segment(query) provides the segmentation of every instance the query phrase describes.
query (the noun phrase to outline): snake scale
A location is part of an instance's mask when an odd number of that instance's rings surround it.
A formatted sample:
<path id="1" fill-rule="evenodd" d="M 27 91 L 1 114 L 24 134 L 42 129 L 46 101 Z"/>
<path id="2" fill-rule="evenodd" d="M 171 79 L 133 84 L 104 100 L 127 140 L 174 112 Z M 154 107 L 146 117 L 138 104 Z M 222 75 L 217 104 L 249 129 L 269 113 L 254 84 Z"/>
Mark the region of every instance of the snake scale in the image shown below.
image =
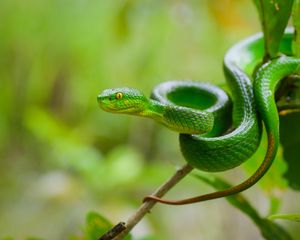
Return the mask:
<path id="1" fill-rule="evenodd" d="M 171 81 L 162 83 L 155 87 L 149 99 L 139 90 L 131 88 L 121 88 L 107 89 L 98 95 L 98 103 L 103 110 L 114 113 L 120 113 L 141 116 L 151 118 L 161 123 L 167 127 L 180 133 L 179 137 L 181 151 L 188 164 L 197 169 L 210 172 L 224 171 L 238 166 L 251 157 L 256 151 L 260 143 L 263 122 L 266 129 L 268 140 L 268 147 L 263 161 L 253 175 L 243 182 L 229 189 L 177 201 L 165 200 L 150 195 L 146 199 L 152 199 L 163 203 L 177 205 L 188 204 L 227 196 L 241 192 L 252 186 L 263 177 L 270 167 L 276 155 L 279 143 L 279 116 L 274 96 L 281 80 L 288 76 L 300 73 L 300 59 L 293 57 L 291 48 L 293 35 L 292 31 L 286 31 L 280 43 L 280 56 L 263 64 L 262 61 L 264 52 L 263 37 L 261 33 L 252 36 L 233 46 L 225 55 L 223 65 L 225 77 L 231 93 L 230 97 L 220 88 L 210 84 L 191 81 Z"/>

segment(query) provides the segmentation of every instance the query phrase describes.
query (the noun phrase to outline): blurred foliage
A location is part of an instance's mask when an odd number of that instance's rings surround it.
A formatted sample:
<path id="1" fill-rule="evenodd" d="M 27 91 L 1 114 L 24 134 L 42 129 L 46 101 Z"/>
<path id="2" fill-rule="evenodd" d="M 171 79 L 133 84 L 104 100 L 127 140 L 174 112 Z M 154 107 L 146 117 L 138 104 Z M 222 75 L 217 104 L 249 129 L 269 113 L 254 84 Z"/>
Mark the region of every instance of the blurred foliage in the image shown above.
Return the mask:
<path id="1" fill-rule="evenodd" d="M 260 216 L 260 215 L 257 211 L 243 195 L 244 194 L 238 194 L 226 197 L 227 201 L 236 208 L 242 212 L 252 220 L 260 230 L 261 234 L 265 239 L 272 240 L 292 240 L 291 236 L 280 226 L 272 222 L 268 219 Z M 228 183 L 219 177 L 214 176 L 205 174 L 195 174 L 196 178 L 197 178 L 216 189 L 217 190 L 223 190 L 232 187 L 232 185 Z"/>
<path id="2" fill-rule="evenodd" d="M 82 237 L 77 238 L 73 238 L 73 240 L 79 239 L 84 240 L 93 240 L 97 239 L 104 234 L 113 226 L 109 221 L 99 214 L 94 212 L 89 212 L 86 219 L 86 224 L 85 235 L 82 239 Z M 123 239 L 125 240 L 130 240 L 132 239 L 130 235 L 128 235 L 128 236 Z"/>
<path id="3" fill-rule="evenodd" d="M 113 226 L 106 218 L 95 212 L 90 212 L 87 214 L 86 221 L 86 225 L 84 231 L 84 236 L 75 237 L 77 236 L 75 236 L 70 238 L 70 240 L 94 240 L 99 239 L 100 236 L 102 236 L 110 230 Z M 159 240 L 158 238 L 150 236 L 144 236 L 146 237 L 138 238 L 134 238 L 137 240 Z M 132 240 L 132 238 L 130 234 L 123 239 L 126 240 Z"/>
<path id="4" fill-rule="evenodd" d="M 84 222 L 85 214 L 92 210 L 110 217 L 112 222 L 117 222 L 134 211 L 143 198 L 172 174 L 176 165 L 183 163 L 177 140 L 177 135 L 149 121 L 107 114 L 98 109 L 96 95 L 105 88 L 121 86 L 130 86 L 138 88 L 149 94 L 155 84 L 171 79 L 189 79 L 206 81 L 216 84 L 224 84 L 222 69 L 222 58 L 227 49 L 238 40 L 260 30 L 254 6 L 249 0 L 203 1 L 192 1 L 128 0 L 107 1 L 65 0 L 41 1 L 1 0 L 0 5 L 0 81 L 1 85 L 0 104 L 0 223 L 0 239 L 10 236 L 14 239 L 23 239 L 27 236 L 38 236 L 44 239 L 64 239 L 69 236 L 82 236 L 88 227 Z M 154 213 L 132 233 L 135 239 L 158 239 L 153 237 L 147 237 L 150 232 L 164 239 L 190 239 L 199 234 L 205 239 L 255 239 L 259 231 L 248 226 L 247 220 L 233 214 L 220 216 L 220 204 L 215 203 L 208 208 L 203 205 L 176 211 L 157 207 Z M 300 199 L 290 197 L 285 189 L 286 183 L 279 177 L 286 169 L 280 153 L 275 164 L 262 183 L 269 199 L 287 194 L 283 202 L 291 206 Z M 192 179 L 186 178 L 171 194 L 178 196 L 188 194 L 200 194 Z M 250 171 L 261 161 L 264 151 L 262 147 L 246 168 Z M 240 168 L 223 174 L 236 181 Z M 242 222 L 238 229 L 228 229 L 228 222 Z M 226 227 L 226 233 L 207 227 L 212 225 L 221 229 Z M 183 222 L 177 219 L 184 214 L 189 215 Z M 299 232 L 290 227 L 293 236 L 299 236 Z M 208 190 L 203 184 L 203 191 Z M 202 217 L 210 215 L 209 219 Z"/>
<path id="5" fill-rule="evenodd" d="M 300 150 L 297 146 L 300 144 L 300 140 L 298 134 L 294 134 L 300 132 L 299 122 L 300 120 L 300 115 L 299 110 L 298 112 L 294 112 L 280 116 L 280 129 L 281 143 L 283 147 L 283 153 L 284 159 L 287 163 L 288 166 L 286 171 L 283 176 L 287 179 L 289 186 L 295 190 L 300 190 L 300 177 L 299 179 L 300 164 L 299 160 Z M 299 45 L 300 41 L 299 39 L 300 23 L 300 0 L 295 0 L 294 3 L 292 15 L 293 19 L 293 23 L 295 31 L 295 35 L 293 45 L 293 51 L 295 56 L 300 57 Z M 295 77 L 288 85 L 288 94 L 285 98 L 287 99 L 288 103 L 299 107 L 300 91 L 300 82 L 299 77 L 297 78 Z"/>
<path id="6" fill-rule="evenodd" d="M 300 214 L 276 214 L 278 215 L 273 215 L 269 217 L 270 220 L 279 219 L 288 220 L 298 222 L 300 222 Z"/>
<path id="7" fill-rule="evenodd" d="M 284 160 L 283 162 L 282 148 L 280 148 L 275 159 L 271 169 L 267 172 L 267 177 L 262 178 L 258 183 L 263 189 L 271 195 L 273 195 L 272 194 L 276 196 L 276 192 L 286 189 L 287 185 L 287 181 L 281 176 L 287 171 L 287 165 Z M 260 146 L 256 152 L 250 159 L 245 162 L 244 167 L 249 175 L 253 173 L 261 163 L 262 161 L 262 157 L 265 154 L 267 146 L 267 137 L 265 131 L 262 136 L 262 141 Z"/>

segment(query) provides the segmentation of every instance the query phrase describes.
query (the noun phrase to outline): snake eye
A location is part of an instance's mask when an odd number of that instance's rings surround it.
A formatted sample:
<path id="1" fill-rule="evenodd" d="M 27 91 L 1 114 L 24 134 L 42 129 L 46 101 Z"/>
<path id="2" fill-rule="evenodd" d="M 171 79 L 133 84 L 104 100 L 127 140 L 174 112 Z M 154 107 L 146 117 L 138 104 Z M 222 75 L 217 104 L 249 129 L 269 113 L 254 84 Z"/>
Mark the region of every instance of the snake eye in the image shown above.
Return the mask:
<path id="1" fill-rule="evenodd" d="M 117 93 L 116 94 L 116 99 L 121 99 L 123 96 L 124 95 L 120 92 L 119 92 Z"/>

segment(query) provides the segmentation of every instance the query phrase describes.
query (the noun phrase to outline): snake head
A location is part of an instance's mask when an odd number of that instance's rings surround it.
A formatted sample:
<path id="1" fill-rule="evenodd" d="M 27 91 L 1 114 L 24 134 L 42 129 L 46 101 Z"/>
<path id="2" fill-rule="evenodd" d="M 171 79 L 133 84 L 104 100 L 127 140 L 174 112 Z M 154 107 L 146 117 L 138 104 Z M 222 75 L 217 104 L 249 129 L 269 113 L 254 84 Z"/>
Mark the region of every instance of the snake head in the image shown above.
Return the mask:
<path id="1" fill-rule="evenodd" d="M 143 93 L 136 89 L 130 88 L 115 88 L 113 89 L 107 89 L 100 93 L 97 98 L 100 108 L 108 112 L 117 113 L 135 114 L 136 115 L 143 111 L 148 100 L 144 95 Z"/>

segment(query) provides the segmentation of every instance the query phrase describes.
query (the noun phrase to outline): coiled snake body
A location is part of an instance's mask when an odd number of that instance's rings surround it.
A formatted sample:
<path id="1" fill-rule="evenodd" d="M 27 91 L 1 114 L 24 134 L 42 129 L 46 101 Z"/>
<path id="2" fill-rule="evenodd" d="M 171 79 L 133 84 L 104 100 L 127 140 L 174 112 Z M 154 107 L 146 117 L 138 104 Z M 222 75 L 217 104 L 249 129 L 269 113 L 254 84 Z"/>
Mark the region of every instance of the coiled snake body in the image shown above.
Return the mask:
<path id="1" fill-rule="evenodd" d="M 287 30 L 280 44 L 280 51 L 285 55 L 265 63 L 255 71 L 256 67 L 262 62 L 264 50 L 262 34 L 257 34 L 239 43 L 231 48 L 225 56 L 223 65 L 226 79 L 231 91 L 232 104 L 226 93 L 221 89 L 213 85 L 189 81 L 172 81 L 163 83 L 154 88 L 151 99 L 146 98 L 139 90 L 130 88 L 105 89 L 98 97 L 98 102 L 101 108 L 108 112 L 121 113 L 149 117 L 180 133 L 180 144 L 181 150 L 187 162 L 192 166 L 198 169 L 211 172 L 224 171 L 238 166 L 252 156 L 260 144 L 262 123 L 264 123 L 268 138 L 268 148 L 263 162 L 252 176 L 240 184 L 229 189 L 178 201 L 169 201 L 160 199 L 153 196 L 146 197 L 164 203 L 177 205 L 191 203 L 228 196 L 245 190 L 257 182 L 267 171 L 276 155 L 279 143 L 279 118 L 274 95 L 279 82 L 285 77 L 300 72 L 300 59 L 288 56 L 293 54 L 291 50 L 292 33 Z"/>

